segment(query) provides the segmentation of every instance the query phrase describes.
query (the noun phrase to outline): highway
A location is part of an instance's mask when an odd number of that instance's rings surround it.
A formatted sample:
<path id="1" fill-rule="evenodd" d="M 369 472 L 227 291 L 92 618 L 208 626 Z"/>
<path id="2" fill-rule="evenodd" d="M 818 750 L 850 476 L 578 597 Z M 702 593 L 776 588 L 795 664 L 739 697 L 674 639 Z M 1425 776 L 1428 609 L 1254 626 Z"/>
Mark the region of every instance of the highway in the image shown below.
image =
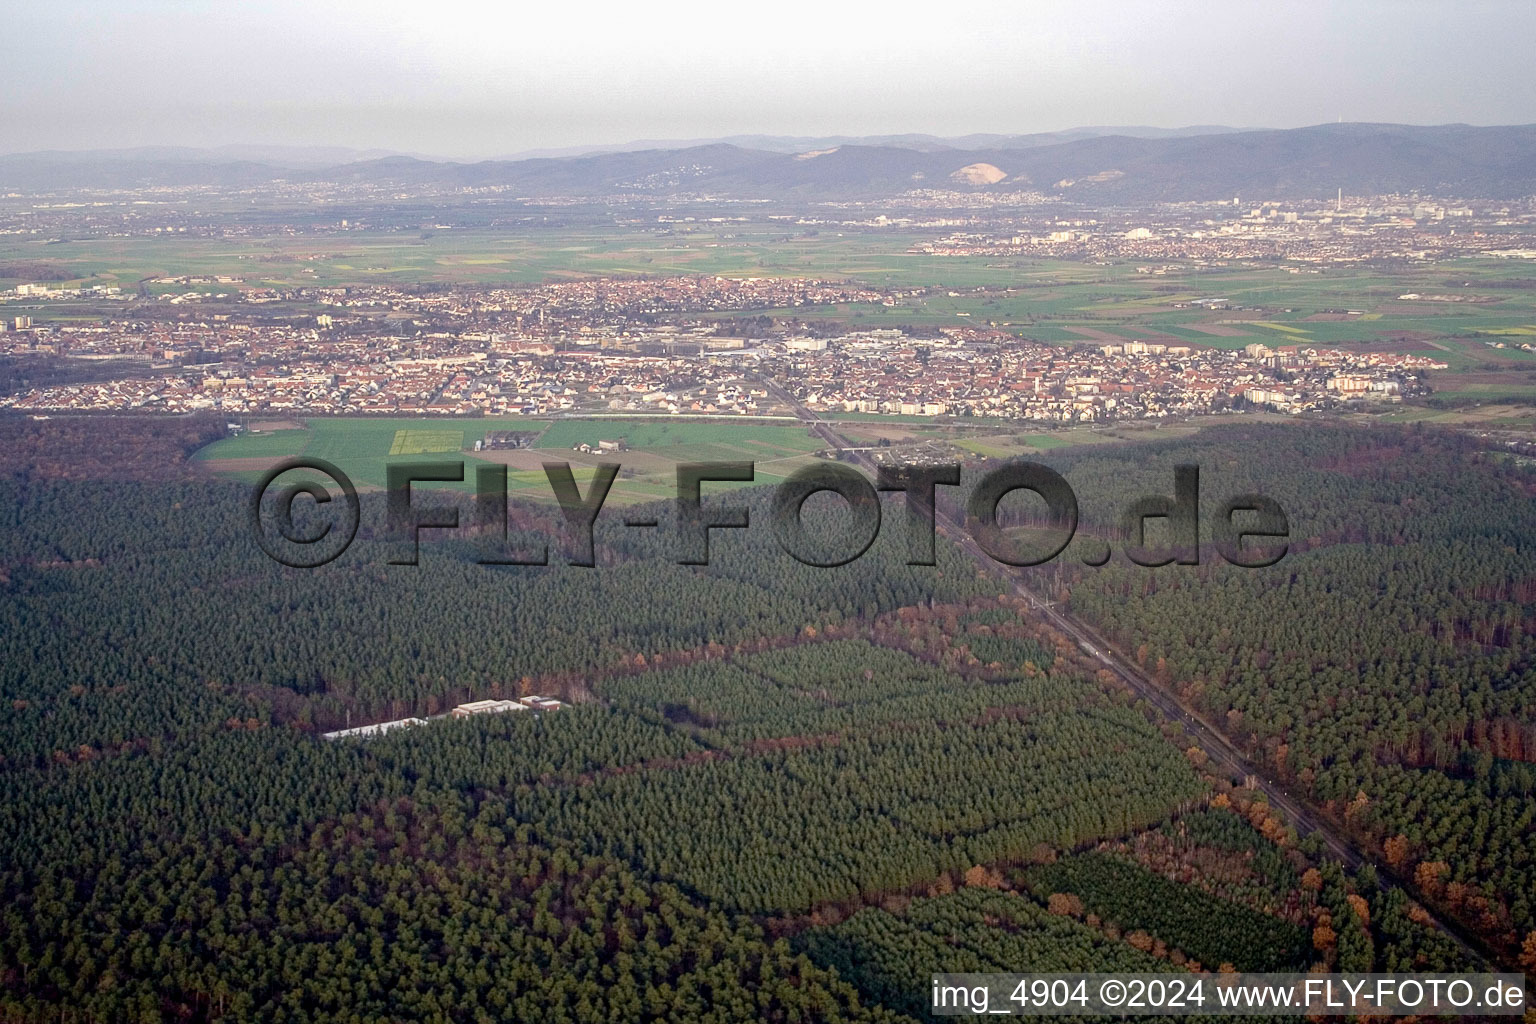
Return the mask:
<path id="1" fill-rule="evenodd" d="M 1277 808 L 1301 835 L 1316 835 L 1333 857 L 1352 871 L 1369 862 L 1375 865 L 1383 884 L 1395 884 L 1413 893 L 1391 870 L 1363 854 L 1353 842 L 1300 798 L 1293 795 L 1248 760 L 1222 734 L 1113 649 L 1092 627 L 1035 594 L 1025 583 L 1019 570 L 1002 564 L 985 553 L 962 523 L 941 509 L 936 514 L 937 525 L 943 533 L 981 565 L 1003 577 L 1046 621 L 1078 644 L 1081 649 L 1172 722 L 1178 723 L 1208 758 L 1211 770 L 1237 779 L 1252 776 L 1272 807 Z M 876 467 L 861 450 L 854 450 L 831 426 L 773 382 L 764 381 L 771 393 L 794 409 L 799 418 L 832 448 L 847 451 L 859 464 L 873 472 Z M 1495 963 L 1500 959 L 1481 939 L 1465 929 L 1431 912 L 1436 924 L 1473 957 Z"/>

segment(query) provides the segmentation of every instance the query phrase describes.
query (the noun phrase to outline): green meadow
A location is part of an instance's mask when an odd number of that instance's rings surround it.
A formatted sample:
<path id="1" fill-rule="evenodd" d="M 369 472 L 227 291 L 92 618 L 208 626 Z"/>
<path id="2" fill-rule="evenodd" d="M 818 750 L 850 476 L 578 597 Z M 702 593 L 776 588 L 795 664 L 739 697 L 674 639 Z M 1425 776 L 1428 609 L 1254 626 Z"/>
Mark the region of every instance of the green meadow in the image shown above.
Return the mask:
<path id="1" fill-rule="evenodd" d="M 753 422 L 623 419 L 596 418 L 557 421 L 539 439 L 539 447 L 549 449 L 569 448 L 584 443 L 595 445 L 599 439 L 623 440 L 629 449 L 664 455 L 679 461 L 720 461 L 804 454 L 825 447 L 806 427 Z"/>
<path id="2" fill-rule="evenodd" d="M 690 462 L 750 461 L 757 465 L 756 482 L 775 483 L 809 461 L 812 453 L 826 446 L 803 426 L 756 421 L 739 422 L 601 418 L 550 421 L 513 418 L 312 418 L 306 420 L 303 428 L 251 433 L 214 442 L 197 452 L 196 459 L 218 474 L 254 482 L 282 458 L 302 456 L 326 460 L 343 469 L 359 488 L 384 488 L 390 464 L 465 463 L 465 481 L 417 485 L 473 488 L 476 466 L 497 464 L 502 453 L 475 454 L 473 444 L 492 430 L 529 430 L 542 432 L 535 448 L 509 455 L 516 462 L 508 467 L 508 488 L 520 496 L 552 501 L 542 461 L 570 462 L 577 482 L 586 485 L 600 462 L 618 462 L 623 468 L 609 498 L 619 504 L 675 496 L 677 463 Z M 627 450 L 617 454 L 583 454 L 572 450 L 579 444 L 622 438 Z M 462 435 L 462 449 L 444 450 L 443 438 Z"/>
<path id="3" fill-rule="evenodd" d="M 385 487 L 389 464 L 464 461 L 468 464 L 484 463 L 469 450 L 490 429 L 542 429 L 547 423 L 513 418 L 493 418 L 453 420 L 408 418 L 313 418 L 306 419 L 304 428 L 250 433 L 213 442 L 196 453 L 197 460 L 207 463 L 224 460 L 269 459 L 302 456 L 330 461 L 348 474 L 359 487 Z M 445 432 L 463 436 L 463 450 L 408 450 L 399 455 L 398 439 L 426 433 L 442 436 Z M 218 471 L 250 479 L 260 478 L 263 468 L 213 466 Z M 473 467 L 466 465 L 466 482 L 453 486 L 472 487 Z"/>

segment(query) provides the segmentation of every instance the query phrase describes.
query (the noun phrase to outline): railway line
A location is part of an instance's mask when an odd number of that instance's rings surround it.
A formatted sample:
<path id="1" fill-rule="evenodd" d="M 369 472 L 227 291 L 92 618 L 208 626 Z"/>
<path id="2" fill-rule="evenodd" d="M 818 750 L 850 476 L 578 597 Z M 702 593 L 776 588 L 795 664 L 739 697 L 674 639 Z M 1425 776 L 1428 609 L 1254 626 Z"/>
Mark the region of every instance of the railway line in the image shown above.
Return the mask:
<path id="1" fill-rule="evenodd" d="M 1363 852 L 1356 843 L 1313 807 L 1260 770 L 1221 733 L 1116 651 L 1111 644 L 1089 625 L 1041 597 L 1028 586 L 1018 569 L 999 563 L 984 552 L 964 524 L 940 507 L 936 511 L 936 524 L 940 531 L 972 558 L 1007 581 L 1017 596 L 1023 597 L 1042 618 L 1076 643 L 1086 654 L 1169 720 L 1179 724 L 1208 759 L 1209 766 L 1234 778 L 1252 779 L 1254 786 L 1303 835 L 1316 835 L 1334 858 L 1353 872 L 1368 862 L 1376 868 L 1382 883 L 1413 892 L 1395 873 Z M 848 444 L 832 426 L 775 384 L 766 381 L 769 391 L 796 411 L 796 416 L 833 449 L 847 451 L 857 463 L 873 472 L 875 467 L 862 450 Z M 1453 938 L 1471 958 L 1500 964 L 1501 958 L 1478 937 L 1458 924 L 1430 911 L 1436 925 Z"/>

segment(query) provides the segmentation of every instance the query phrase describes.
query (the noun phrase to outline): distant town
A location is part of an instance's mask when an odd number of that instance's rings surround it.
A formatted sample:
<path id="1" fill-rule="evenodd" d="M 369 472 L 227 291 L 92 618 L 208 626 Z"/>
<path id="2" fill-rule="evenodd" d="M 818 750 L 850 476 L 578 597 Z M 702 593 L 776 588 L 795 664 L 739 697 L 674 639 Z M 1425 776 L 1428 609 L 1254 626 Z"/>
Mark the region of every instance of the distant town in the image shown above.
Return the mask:
<path id="1" fill-rule="evenodd" d="M 376 182 L 321 181 L 228 185 L 56 189 L 0 196 L 0 233 L 29 258 L 1 265 L 0 348 L 0 408 L 38 415 L 81 412 L 458 416 L 531 416 L 652 413 L 703 416 L 792 416 L 797 406 L 827 414 L 1093 423 L 1261 409 L 1292 414 L 1393 403 L 1434 392 L 1439 371 L 1518 371 L 1536 343 L 1522 266 L 1536 259 L 1536 201 L 1393 194 L 1121 204 L 1086 199 L 1091 181 L 1058 181 L 1048 190 L 1013 187 L 992 164 L 975 163 L 951 174 L 952 188 L 917 183 L 896 195 L 749 202 L 691 192 L 692 175 L 583 196 L 529 195 L 493 186 L 392 194 Z M 151 274 L 56 255 L 111 243 L 131 265 L 180 268 Z M 1496 382 L 1462 381 L 1465 389 L 1524 389 L 1519 374 Z M 542 263 L 525 271 L 517 262 L 536 250 Z"/>
<path id="2" fill-rule="evenodd" d="M 934 417 L 989 417 L 1064 424 L 1189 415 L 1255 407 L 1296 414 L 1356 402 L 1388 402 L 1425 391 L 1425 373 L 1448 366 L 1432 354 L 1320 346 L 1283 336 L 1234 348 L 1203 347 L 1148 328 L 1138 341 L 1084 327 L 1076 344 L 1040 341 L 1019 330 L 985 325 L 853 328 L 798 312 L 852 304 L 895 311 L 933 289 L 884 289 L 802 278 L 710 277 L 606 278 L 509 288 L 321 287 L 280 290 L 247 287 L 236 277 L 186 277 L 160 281 L 174 289 L 150 310 L 130 310 L 113 288 L 62 289 L 29 282 L 0 298 L 33 302 L 87 297 L 122 303 L 126 315 L 81 323 L 12 315 L 0 340 L 0 355 L 58 358 L 112 368 L 100 378 L 21 388 L 0 398 L 0 407 L 28 412 L 303 413 L 322 415 L 551 415 L 601 412 L 749 416 L 790 414 L 776 388 L 817 412 Z M 1265 316 L 1219 297 L 1173 298 L 1164 305 L 1202 313 L 1194 328 L 1215 338 L 1243 335 L 1233 327 Z M 203 316 L 185 309 L 215 304 L 224 311 Z M 1361 315 L 1342 310 L 1335 321 Z"/>

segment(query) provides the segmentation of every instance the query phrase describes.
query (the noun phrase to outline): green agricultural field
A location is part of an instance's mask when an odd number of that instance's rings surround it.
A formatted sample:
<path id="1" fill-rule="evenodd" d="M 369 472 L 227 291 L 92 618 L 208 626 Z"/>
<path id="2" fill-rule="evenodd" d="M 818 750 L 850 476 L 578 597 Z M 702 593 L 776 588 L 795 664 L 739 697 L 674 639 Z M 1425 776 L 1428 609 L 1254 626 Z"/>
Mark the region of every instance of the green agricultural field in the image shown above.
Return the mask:
<path id="1" fill-rule="evenodd" d="M 393 456 L 451 452 L 461 451 L 464 446 L 464 432 L 457 430 L 398 430 L 395 435 L 389 454 Z"/>
<path id="2" fill-rule="evenodd" d="M 826 446 L 801 425 L 759 421 L 697 421 L 656 417 L 651 419 L 577 419 L 557 421 L 539 440 L 537 452 L 545 457 L 584 465 L 615 461 L 624 468 L 609 497 L 613 502 L 626 503 L 676 496 L 676 465 L 685 462 L 753 462 L 755 467 L 754 483 L 775 483 L 812 461 L 811 454 Z M 623 440 L 626 450 L 616 454 L 578 454 L 571 450 L 582 442 L 591 445 L 604 440 Z M 738 485 L 719 483 L 708 485 L 712 489 L 725 489 Z"/>
<path id="3" fill-rule="evenodd" d="M 196 457 L 214 473 L 254 482 L 275 462 L 287 457 L 306 456 L 330 461 L 347 473 L 360 488 L 381 488 L 386 485 L 388 465 L 400 463 L 465 462 L 464 482 L 420 485 L 472 488 L 477 465 L 507 464 L 509 490 L 519 497 L 553 501 L 542 462 L 571 462 L 576 480 L 585 488 L 600 462 L 617 462 L 623 468 L 608 500 L 620 505 L 676 495 L 676 464 L 683 462 L 749 461 L 757 465 L 756 483 L 775 483 L 807 463 L 824 444 L 803 426 L 759 421 L 681 421 L 674 419 L 573 419 L 554 422 L 501 418 L 453 420 L 449 430 L 442 419 L 313 418 L 301 429 L 249 434 L 217 441 L 198 452 Z M 473 444 L 492 429 L 544 430 L 535 448 L 513 452 L 473 453 Z M 586 455 L 572 451 L 577 444 L 623 438 L 627 450 L 616 454 Z M 713 490 L 734 486 L 723 483 L 709 485 Z"/>
<path id="4" fill-rule="evenodd" d="M 308 418 L 304 429 L 248 434 L 215 442 L 199 451 L 195 457 L 216 472 L 254 479 L 266 470 L 266 465 L 286 457 L 305 456 L 330 461 L 347 473 L 359 487 L 381 488 L 386 485 L 388 464 L 409 462 L 466 461 L 466 481 L 442 486 L 473 487 L 473 464 L 485 464 L 466 449 L 492 429 L 541 429 L 545 422 L 508 418 L 494 418 L 454 421 L 455 430 L 444 429 L 442 419 Z"/>
<path id="5" fill-rule="evenodd" d="M 1086 276 L 1077 265 L 926 256 L 905 251 L 926 236 L 905 233 L 785 235 L 781 226 L 734 225 L 727 236 L 704 226 L 661 229 L 588 228 L 526 229 L 515 232 L 472 229 L 419 232 L 357 232 L 334 238 L 209 239 L 184 237 L 59 240 L 8 240 L 0 244 L 0 262 L 43 262 L 73 270 L 78 281 L 118 284 L 128 290 L 147 278 L 196 274 L 222 274 L 241 277 L 245 287 L 398 283 L 516 284 L 568 277 L 607 275 L 726 274 L 743 276 L 848 278 L 889 285 L 968 287 L 1042 277 L 1074 280 Z M 225 291 L 240 285 L 195 286 L 201 290 Z"/>
<path id="6" fill-rule="evenodd" d="M 1066 437 L 1048 434 L 987 434 L 966 438 L 956 438 L 955 442 L 958 446 L 983 458 L 998 459 L 1038 453 L 1051 449 L 1084 443 L 1093 443 L 1108 439 L 1101 435 L 1087 430 L 1061 432 Z"/>
<path id="7" fill-rule="evenodd" d="M 1398 406 L 1385 413 L 1358 414 L 1357 419 L 1399 423 L 1425 422 L 1448 426 L 1473 426 L 1488 429 L 1536 430 L 1536 406 L 1524 403 L 1530 401 L 1531 396 L 1522 396 L 1522 404 L 1502 404 L 1488 395 L 1479 395 L 1477 403 L 1443 409 L 1410 405 Z"/>
<path id="8" fill-rule="evenodd" d="M 602 439 L 623 439 L 630 450 L 661 452 L 665 449 L 710 447 L 721 449 L 720 458 L 745 458 L 764 453 L 779 454 L 814 452 L 825 445 L 804 426 L 753 421 L 733 422 L 728 420 L 704 422 L 666 418 L 642 419 L 566 419 L 554 423 L 538 441 L 540 449 L 570 448 L 583 443 L 593 444 Z"/>
<path id="9" fill-rule="evenodd" d="M 1529 312 L 1504 326 L 1530 327 L 1535 297 L 1527 290 L 1489 287 L 1530 276 L 1529 269 L 1503 261 L 1467 259 L 1453 263 L 1394 268 L 1390 275 L 1364 267 L 1328 268 L 1320 273 L 1291 273 L 1282 268 L 1194 267 L 1155 276 L 1136 273 L 1133 261 L 1107 266 L 1019 257 L 948 256 L 906 251 L 929 235 L 904 232 L 786 234 L 781 225 L 737 224 L 728 226 L 586 227 L 359 232 L 333 237 L 274 237 L 243 239 L 159 237 L 46 240 L 17 238 L 0 241 L 0 263 L 42 263 L 76 272 L 76 281 L 134 286 L 144 278 L 192 274 L 224 274 L 241 278 L 245 286 L 364 284 L 394 281 L 501 284 L 595 275 L 728 274 L 742 276 L 805 276 L 860 280 L 872 284 L 959 290 L 927 297 L 936 318 L 969 311 L 976 318 L 1036 320 L 1088 313 L 1092 319 L 1155 315 L 1190 297 L 1220 295 L 1240 304 L 1294 311 L 1270 322 L 1281 322 L 1325 309 L 1357 309 L 1389 315 L 1403 293 L 1463 293 L 1480 301 L 1415 305 L 1421 316 L 1455 318 L 1488 314 L 1500 319 L 1517 307 Z M 227 291 L 240 285 L 165 286 L 175 290 Z M 870 316 L 902 312 L 898 308 L 870 311 Z M 967 289 L 1007 289 L 976 296 Z"/>
<path id="10" fill-rule="evenodd" d="M 204 461 L 256 458 L 279 458 L 292 456 L 300 453 L 312 434 L 307 430 L 282 430 L 270 432 L 251 433 L 216 441 L 198 451 L 195 458 Z"/>
<path id="11" fill-rule="evenodd" d="M 513 284 L 600 275 L 722 274 L 738 276 L 800 276 L 856 280 L 873 285 L 932 289 L 891 306 L 862 305 L 769 311 L 781 315 L 845 320 L 871 327 L 902 323 L 942 326 L 993 324 L 1063 344 L 1086 339 L 1066 328 L 1100 330 L 1113 336 L 1137 337 L 1139 328 L 1168 332 L 1198 344 L 1227 346 L 1236 338 L 1178 328 L 1235 319 L 1196 308 L 1174 308 L 1192 297 L 1217 296 L 1264 311 L 1261 322 L 1226 324 L 1243 335 L 1273 342 L 1286 335 L 1321 343 L 1379 339 L 1392 332 L 1413 331 L 1436 336 L 1472 331 L 1527 332 L 1536 321 L 1536 291 L 1522 286 L 1531 270 L 1505 261 L 1465 259 L 1448 263 L 1378 269 L 1350 265 L 1294 274 L 1284 267 L 1189 267 L 1159 275 L 1137 274 L 1133 261 L 1105 266 L 1017 257 L 947 256 L 907 251 L 928 236 L 909 232 L 785 232 L 781 224 L 624 226 L 364 232 L 333 237 L 216 239 L 182 237 L 0 240 L 0 263 L 44 263 L 77 275 L 74 283 L 116 283 L 130 293 L 147 278 L 191 274 L 223 274 L 241 278 L 241 285 L 147 286 L 150 290 L 219 292 L 251 287 L 396 283 Z M 1346 308 L 1365 314 L 1340 321 L 1306 318 Z M 1401 295 L 1453 296 L 1464 301 L 1406 301 Z M 38 309 L 46 315 L 70 315 L 65 302 Z"/>

